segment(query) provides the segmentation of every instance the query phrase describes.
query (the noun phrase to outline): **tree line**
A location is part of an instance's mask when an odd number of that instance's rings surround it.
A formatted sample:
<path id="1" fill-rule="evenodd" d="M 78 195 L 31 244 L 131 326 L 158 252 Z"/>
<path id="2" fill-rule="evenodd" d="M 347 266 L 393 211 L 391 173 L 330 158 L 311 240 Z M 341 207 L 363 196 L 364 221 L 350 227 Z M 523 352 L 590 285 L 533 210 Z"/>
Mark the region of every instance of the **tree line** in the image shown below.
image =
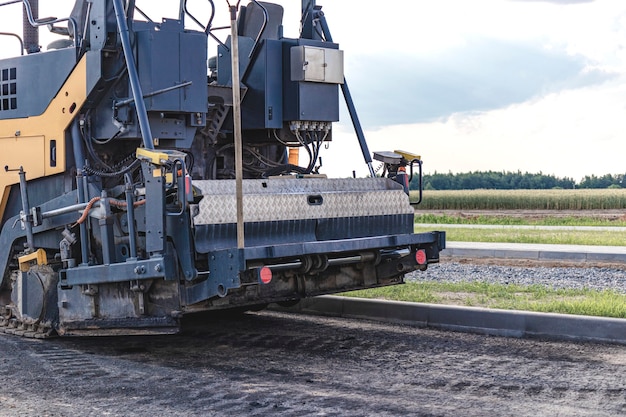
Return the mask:
<path id="1" fill-rule="evenodd" d="M 568 177 L 558 177 L 541 173 L 513 172 L 479 171 L 464 173 L 438 173 L 436 171 L 432 174 L 425 174 L 423 178 L 424 189 L 431 190 L 456 190 L 489 189 L 566 189 L 585 188 L 589 189 L 610 188 L 626 188 L 626 174 L 607 174 L 602 176 L 588 175 L 578 182 Z M 410 189 L 417 189 L 419 185 L 417 176 L 413 177 L 410 185 Z"/>

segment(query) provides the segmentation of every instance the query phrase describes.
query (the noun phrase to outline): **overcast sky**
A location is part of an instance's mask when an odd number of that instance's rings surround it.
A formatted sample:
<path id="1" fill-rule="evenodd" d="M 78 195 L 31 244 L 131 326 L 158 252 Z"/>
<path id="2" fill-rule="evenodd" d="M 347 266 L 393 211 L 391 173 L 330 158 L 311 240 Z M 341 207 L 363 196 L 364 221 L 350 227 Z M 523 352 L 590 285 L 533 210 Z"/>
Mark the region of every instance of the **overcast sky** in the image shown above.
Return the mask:
<path id="1" fill-rule="evenodd" d="M 525 171 L 572 177 L 579 181 L 585 174 L 626 173 L 626 48 L 626 0 L 400 0 L 383 2 L 371 0 L 316 0 L 323 7 L 334 38 L 345 52 L 345 73 L 372 151 L 400 149 L 423 155 L 425 172 L 464 172 L 472 170 Z M 345 176 L 356 170 L 360 176 L 367 172 L 345 111 L 343 121 L 335 127 L 335 141 L 321 154 L 330 174 Z M 285 7 L 285 35 L 295 36 L 298 28 L 300 0 L 279 0 Z M 69 14 L 73 2 L 65 0 L 40 0 L 41 16 Z M 189 0 L 190 7 L 201 17 L 206 1 Z M 224 0 L 215 0 L 223 22 L 227 17 Z M 149 10 L 166 2 L 137 1 Z M 0 39 L 3 55 L 11 40 Z M 0 20 L 7 29 L 6 13 L 0 9 Z M 331 169 L 331 163 L 341 168 Z"/>

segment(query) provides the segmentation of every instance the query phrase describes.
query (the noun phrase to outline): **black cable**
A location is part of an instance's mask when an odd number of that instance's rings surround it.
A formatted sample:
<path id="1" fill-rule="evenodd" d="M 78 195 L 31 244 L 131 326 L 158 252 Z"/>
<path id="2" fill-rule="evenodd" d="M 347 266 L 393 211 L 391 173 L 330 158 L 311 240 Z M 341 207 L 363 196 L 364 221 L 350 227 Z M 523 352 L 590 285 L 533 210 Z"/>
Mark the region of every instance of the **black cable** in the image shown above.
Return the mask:
<path id="1" fill-rule="evenodd" d="M 84 171 L 90 175 L 96 175 L 101 177 L 110 178 L 121 176 L 134 170 L 140 166 L 141 161 L 137 159 L 129 165 L 119 171 L 115 172 L 108 172 L 97 170 L 87 166 L 84 167 Z"/>
<path id="2" fill-rule="evenodd" d="M 263 178 L 267 178 L 273 176 L 284 174 L 294 173 L 301 174 L 307 174 L 306 169 L 297 165 L 289 164 L 284 165 L 266 170 L 263 174 Z"/>

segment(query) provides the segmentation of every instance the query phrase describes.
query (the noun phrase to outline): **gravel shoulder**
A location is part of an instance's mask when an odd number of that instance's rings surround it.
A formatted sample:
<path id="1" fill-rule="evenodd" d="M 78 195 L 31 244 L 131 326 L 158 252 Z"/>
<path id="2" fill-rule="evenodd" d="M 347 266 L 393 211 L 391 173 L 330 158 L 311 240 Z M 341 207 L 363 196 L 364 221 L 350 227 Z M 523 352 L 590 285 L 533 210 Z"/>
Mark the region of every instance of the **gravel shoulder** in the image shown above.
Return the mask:
<path id="1" fill-rule="evenodd" d="M 484 282 L 501 284 L 534 285 L 541 285 L 555 289 L 563 288 L 580 289 L 584 288 L 598 290 L 610 289 L 626 294 L 626 264 L 617 264 L 558 261 L 516 260 L 472 258 L 462 259 L 444 259 L 438 264 L 432 265 L 424 272 L 418 271 L 407 276 L 407 281 L 418 282 L 434 281 L 445 282 Z"/>

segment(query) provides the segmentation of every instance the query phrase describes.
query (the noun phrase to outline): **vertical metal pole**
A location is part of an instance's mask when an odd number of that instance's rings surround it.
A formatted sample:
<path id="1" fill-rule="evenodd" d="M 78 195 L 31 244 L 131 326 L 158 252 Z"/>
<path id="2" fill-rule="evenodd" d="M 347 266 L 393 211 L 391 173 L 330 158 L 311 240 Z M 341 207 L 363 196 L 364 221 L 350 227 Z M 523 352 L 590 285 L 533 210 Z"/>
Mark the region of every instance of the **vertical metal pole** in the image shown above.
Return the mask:
<path id="1" fill-rule="evenodd" d="M 132 176 L 128 173 L 124 175 L 125 181 L 125 194 L 127 206 L 127 215 L 128 231 L 129 239 L 130 259 L 137 259 L 136 229 L 135 224 L 134 204 L 133 191 L 133 187 Z"/>
<path id="2" fill-rule="evenodd" d="M 38 27 L 32 26 L 28 17 L 28 13 L 27 8 L 30 8 L 30 13 L 33 20 L 37 20 L 39 17 L 39 0 L 30 0 L 23 5 L 24 10 L 23 13 L 23 29 L 24 47 L 28 54 L 40 52 Z"/>
<path id="3" fill-rule="evenodd" d="M 102 190 L 100 203 L 104 213 L 104 218 L 100 218 L 99 221 L 102 245 L 102 260 L 104 265 L 109 265 L 114 262 L 114 246 L 113 223 L 110 202 L 109 203 L 107 192 Z"/>
<path id="4" fill-rule="evenodd" d="M 302 15 L 304 16 L 308 11 L 312 11 L 316 5 L 316 0 L 302 0 L 301 3 Z"/>
<path id="5" fill-rule="evenodd" d="M 344 97 L 359 143 L 364 159 L 369 169 L 371 177 L 375 177 L 375 173 L 372 164 L 372 160 L 362 127 L 359 120 L 346 79 L 344 82 L 341 87 Z"/>
<path id="6" fill-rule="evenodd" d="M 130 40 L 129 29 L 123 5 L 121 0 L 113 0 L 117 23 L 126 63 L 133 96 L 143 140 L 144 147 L 151 150 L 154 149 L 153 139 L 147 113 L 139 78 L 132 51 Z"/>
<path id="7" fill-rule="evenodd" d="M 83 169 L 85 164 L 85 159 L 83 150 L 82 145 L 82 140 L 80 130 L 80 122 L 77 117 L 71 125 L 71 133 L 73 150 L 76 167 L 79 171 Z"/>
<path id="8" fill-rule="evenodd" d="M 231 55 L 232 77 L 233 105 L 234 138 L 235 158 L 236 184 L 237 239 L 237 246 L 240 250 L 245 247 L 245 241 L 243 211 L 243 184 L 242 145 L 241 116 L 240 74 L 239 73 L 239 52 L 237 26 L 237 14 L 239 3 L 232 5 L 227 1 L 230 10 L 231 26 Z"/>
<path id="9" fill-rule="evenodd" d="M 313 39 L 320 40 L 320 37 L 315 30 L 314 26 L 313 17 L 314 11 L 316 7 L 316 0 L 302 0 L 301 28 L 300 37 L 306 39 Z"/>
<path id="10" fill-rule="evenodd" d="M 21 166 L 19 170 L 20 186 L 21 198 L 22 204 L 22 208 L 25 230 L 26 228 L 27 245 L 29 253 L 34 252 L 34 240 L 33 227 L 27 190 L 26 173 Z"/>
<path id="11" fill-rule="evenodd" d="M 81 255 L 82 266 L 88 265 L 89 261 L 89 245 L 87 225 L 88 222 L 82 222 L 79 226 L 80 233 Z M 86 203 L 86 178 L 83 174 L 81 169 L 77 169 L 77 175 L 76 180 L 77 184 L 78 202 L 81 203 Z"/>

